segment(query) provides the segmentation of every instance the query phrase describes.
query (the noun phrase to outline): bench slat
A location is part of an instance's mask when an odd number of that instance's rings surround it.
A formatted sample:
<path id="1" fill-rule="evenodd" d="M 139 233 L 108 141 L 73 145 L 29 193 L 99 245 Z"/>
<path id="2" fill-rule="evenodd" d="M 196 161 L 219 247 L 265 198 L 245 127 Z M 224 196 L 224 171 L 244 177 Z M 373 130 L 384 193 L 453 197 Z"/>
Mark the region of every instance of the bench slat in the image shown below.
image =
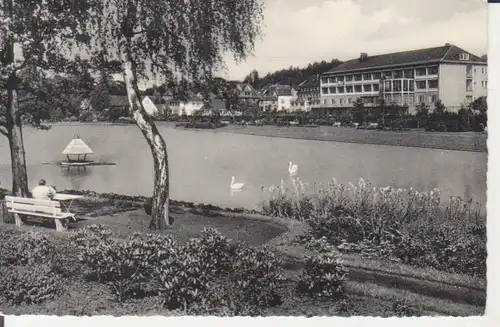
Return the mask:
<path id="1" fill-rule="evenodd" d="M 61 213 L 56 216 L 45 214 L 47 213 L 42 213 L 29 211 L 19 210 L 12 210 L 8 212 L 15 213 L 24 215 L 35 216 L 43 217 L 47 218 L 60 219 L 70 218 L 74 217 L 74 214 L 70 213 Z"/>
<path id="2" fill-rule="evenodd" d="M 43 206 L 25 204 L 13 203 L 6 203 L 7 208 L 9 209 L 26 211 L 31 212 L 39 212 L 52 215 L 57 215 L 61 213 L 62 212 L 60 208 L 58 208 Z"/>
<path id="3" fill-rule="evenodd" d="M 21 197 L 5 196 L 5 201 L 8 203 L 14 203 L 27 204 L 43 206 L 60 208 L 61 206 L 59 201 L 55 201 L 38 199 L 25 198 Z"/>

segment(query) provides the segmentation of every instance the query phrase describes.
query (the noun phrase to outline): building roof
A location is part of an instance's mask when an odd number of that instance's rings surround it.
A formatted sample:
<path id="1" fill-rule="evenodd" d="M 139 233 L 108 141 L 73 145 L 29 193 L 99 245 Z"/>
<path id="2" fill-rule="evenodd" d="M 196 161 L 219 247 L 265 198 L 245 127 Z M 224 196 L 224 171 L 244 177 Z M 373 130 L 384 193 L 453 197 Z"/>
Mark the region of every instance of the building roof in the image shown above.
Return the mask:
<path id="1" fill-rule="evenodd" d="M 128 97 L 127 96 L 115 95 L 110 95 L 110 106 L 113 107 L 128 107 L 129 105 Z"/>
<path id="2" fill-rule="evenodd" d="M 264 101 L 277 101 L 277 97 L 272 95 L 270 96 L 263 96 L 262 99 Z"/>
<path id="3" fill-rule="evenodd" d="M 436 63 L 450 61 L 459 61 L 459 57 L 460 53 L 468 53 L 470 56 L 469 60 L 464 62 L 487 63 L 479 57 L 468 52 L 454 45 L 448 44 L 444 46 L 399 52 L 372 56 L 368 56 L 362 60 L 359 58 L 349 60 L 341 64 L 326 73 L 334 73 L 361 70 L 370 69 L 388 66 L 408 65 L 416 63 Z"/>
<path id="4" fill-rule="evenodd" d="M 315 75 L 305 80 L 298 85 L 299 90 L 300 89 L 309 88 L 319 88 L 320 86 L 320 80 L 318 75 Z"/>
<path id="5" fill-rule="evenodd" d="M 94 153 L 86 143 L 81 139 L 80 139 L 78 135 L 75 135 L 73 139 L 70 142 L 65 148 L 62 153 L 68 155 L 77 155 L 88 154 L 92 154 Z"/>

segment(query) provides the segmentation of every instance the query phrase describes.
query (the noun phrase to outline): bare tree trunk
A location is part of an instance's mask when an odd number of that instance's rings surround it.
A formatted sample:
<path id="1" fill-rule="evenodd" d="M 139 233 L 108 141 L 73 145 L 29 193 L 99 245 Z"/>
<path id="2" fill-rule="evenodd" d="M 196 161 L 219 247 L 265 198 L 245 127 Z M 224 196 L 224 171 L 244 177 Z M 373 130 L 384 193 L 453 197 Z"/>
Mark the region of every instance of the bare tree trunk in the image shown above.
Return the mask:
<path id="1" fill-rule="evenodd" d="M 7 128 L 11 158 L 12 180 L 13 183 L 12 188 L 12 193 L 18 196 L 27 197 L 29 194 L 28 185 L 28 181 L 22 131 L 22 123 L 19 110 L 16 90 L 8 90 L 7 121 Z"/>
<path id="2" fill-rule="evenodd" d="M 123 74 L 130 106 L 130 111 L 138 126 L 150 147 L 152 153 L 154 165 L 154 188 L 152 202 L 150 229 L 163 229 L 166 225 L 170 225 L 171 221 L 169 218 L 169 178 L 168 161 L 166 145 L 153 120 L 145 110 L 140 100 L 136 77 L 134 73 L 132 61 L 127 58 L 124 58 Z"/>

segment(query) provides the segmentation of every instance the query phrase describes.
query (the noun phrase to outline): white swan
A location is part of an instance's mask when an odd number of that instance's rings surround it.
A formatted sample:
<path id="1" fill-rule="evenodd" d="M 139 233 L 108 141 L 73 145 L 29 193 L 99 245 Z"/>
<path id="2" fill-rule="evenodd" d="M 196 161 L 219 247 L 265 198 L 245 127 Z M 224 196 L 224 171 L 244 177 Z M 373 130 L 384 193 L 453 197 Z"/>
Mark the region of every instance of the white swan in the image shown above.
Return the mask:
<path id="1" fill-rule="evenodd" d="M 292 163 L 290 160 L 288 170 L 290 175 L 293 175 L 297 173 L 298 171 L 298 165 L 296 164 L 292 164 Z"/>
<path id="2" fill-rule="evenodd" d="M 245 184 L 243 183 L 235 183 L 235 177 L 233 176 L 231 177 L 231 181 L 230 188 L 233 190 L 237 190 L 242 189 Z"/>

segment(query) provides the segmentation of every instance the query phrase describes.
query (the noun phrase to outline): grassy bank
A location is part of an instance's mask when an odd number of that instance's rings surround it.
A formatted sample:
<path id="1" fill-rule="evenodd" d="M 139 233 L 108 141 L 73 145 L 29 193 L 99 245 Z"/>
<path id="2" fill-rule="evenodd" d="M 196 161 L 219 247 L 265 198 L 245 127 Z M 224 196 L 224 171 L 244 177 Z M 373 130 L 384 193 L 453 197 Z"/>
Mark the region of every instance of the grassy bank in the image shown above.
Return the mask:
<path id="1" fill-rule="evenodd" d="M 178 201 L 170 203 L 175 225 L 162 232 L 147 231 L 148 218 L 143 209 L 145 198 L 82 191 L 87 197 L 74 203 L 74 211 L 90 219 L 77 222 L 68 233 L 57 233 L 53 229 L 41 228 L 39 223 L 18 229 L 11 224 L 1 224 L 2 240 L 0 286 L 2 295 L 0 311 L 10 314 L 133 315 L 181 315 L 185 314 L 246 315 L 338 315 L 342 316 L 363 315 L 377 316 L 410 315 L 479 315 L 484 312 L 485 284 L 484 279 L 464 274 L 454 274 L 378 258 L 370 259 L 358 253 L 343 253 L 323 241 L 311 241 L 311 225 L 307 220 L 293 219 L 283 212 L 277 217 L 235 210 L 228 211 L 214 206 L 185 203 Z"/>
<path id="2" fill-rule="evenodd" d="M 237 126 L 231 125 L 223 129 L 235 133 L 263 136 L 302 139 L 324 141 L 383 145 L 413 147 L 442 149 L 447 150 L 479 152 L 487 152 L 487 144 L 486 146 L 487 135 L 483 133 L 475 133 L 471 132 L 463 133 L 446 133 L 415 131 L 416 130 L 398 132 L 394 131 L 364 130 L 344 127 L 322 126 L 313 128 L 307 127 L 247 126 Z"/>

